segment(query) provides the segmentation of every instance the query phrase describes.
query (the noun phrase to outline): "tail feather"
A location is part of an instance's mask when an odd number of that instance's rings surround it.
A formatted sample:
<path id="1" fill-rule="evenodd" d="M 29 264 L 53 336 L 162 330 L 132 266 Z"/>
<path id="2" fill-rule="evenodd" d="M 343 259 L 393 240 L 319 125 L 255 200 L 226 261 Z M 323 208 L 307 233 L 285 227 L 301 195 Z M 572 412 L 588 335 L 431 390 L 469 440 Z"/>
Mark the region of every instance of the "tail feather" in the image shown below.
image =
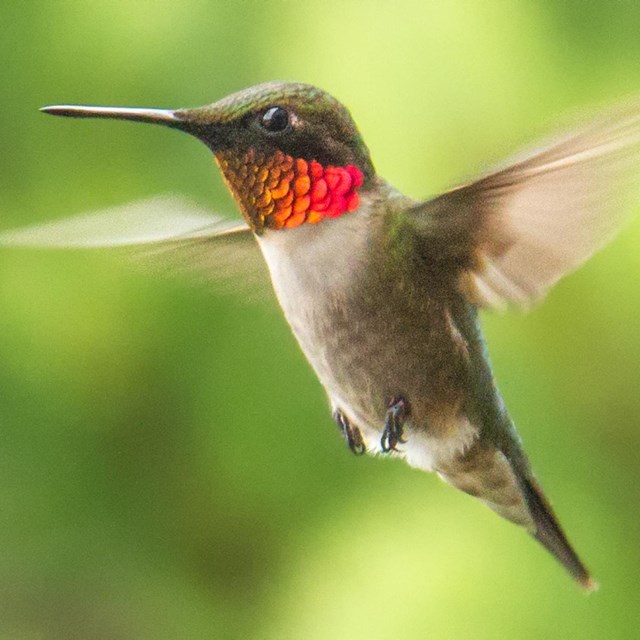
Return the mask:
<path id="1" fill-rule="evenodd" d="M 597 585 L 567 539 L 549 503 L 537 482 L 532 475 L 525 457 L 521 451 L 512 447 L 511 456 L 496 448 L 479 441 L 451 464 L 439 466 L 439 474 L 444 480 L 481 500 L 501 516 L 523 527 L 556 557 L 578 583 L 587 591 L 595 590 Z"/>
<path id="2" fill-rule="evenodd" d="M 591 576 L 589 571 L 580 559 L 566 537 L 550 505 L 537 482 L 532 477 L 523 477 L 516 473 L 530 513 L 535 525 L 535 531 L 533 535 L 540 543 L 556 557 L 580 585 L 587 591 L 594 591 L 598 586 Z"/>

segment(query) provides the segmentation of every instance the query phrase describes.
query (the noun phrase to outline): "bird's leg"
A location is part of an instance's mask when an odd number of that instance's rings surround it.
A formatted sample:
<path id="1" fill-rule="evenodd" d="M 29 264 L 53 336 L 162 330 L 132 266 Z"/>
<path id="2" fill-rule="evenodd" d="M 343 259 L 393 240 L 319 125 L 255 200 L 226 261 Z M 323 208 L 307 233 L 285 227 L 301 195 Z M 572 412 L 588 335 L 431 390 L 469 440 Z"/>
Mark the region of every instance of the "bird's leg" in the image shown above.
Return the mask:
<path id="1" fill-rule="evenodd" d="M 351 424 L 348 418 L 342 413 L 340 409 L 336 409 L 333 413 L 333 417 L 348 445 L 351 452 L 357 455 L 363 455 L 366 451 L 366 447 L 359 429 Z"/>
<path id="2" fill-rule="evenodd" d="M 397 444 L 407 442 L 402 438 L 404 423 L 408 415 L 408 403 L 401 397 L 393 397 L 388 406 L 385 418 L 384 427 L 384 431 L 381 440 L 381 447 L 383 452 L 388 452 L 396 449 Z"/>

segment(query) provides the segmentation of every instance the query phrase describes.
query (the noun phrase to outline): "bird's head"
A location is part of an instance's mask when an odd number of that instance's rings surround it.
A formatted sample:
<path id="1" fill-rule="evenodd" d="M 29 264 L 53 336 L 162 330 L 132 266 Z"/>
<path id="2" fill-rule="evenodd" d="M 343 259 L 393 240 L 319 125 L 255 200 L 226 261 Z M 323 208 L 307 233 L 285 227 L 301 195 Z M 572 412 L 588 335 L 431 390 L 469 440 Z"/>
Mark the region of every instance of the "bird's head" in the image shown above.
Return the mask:
<path id="1" fill-rule="evenodd" d="M 368 151 L 347 109 L 333 97 L 318 88 L 306 84 L 273 82 L 251 87 L 205 107 L 173 110 L 71 106 L 45 107 L 43 111 L 59 115 L 126 119 L 166 125 L 190 133 L 202 141 L 212 150 L 230 189 L 248 223 L 257 234 L 267 229 L 291 229 L 306 223 L 312 224 L 353 212 L 359 207 L 358 191 L 372 183 L 375 173 Z"/>

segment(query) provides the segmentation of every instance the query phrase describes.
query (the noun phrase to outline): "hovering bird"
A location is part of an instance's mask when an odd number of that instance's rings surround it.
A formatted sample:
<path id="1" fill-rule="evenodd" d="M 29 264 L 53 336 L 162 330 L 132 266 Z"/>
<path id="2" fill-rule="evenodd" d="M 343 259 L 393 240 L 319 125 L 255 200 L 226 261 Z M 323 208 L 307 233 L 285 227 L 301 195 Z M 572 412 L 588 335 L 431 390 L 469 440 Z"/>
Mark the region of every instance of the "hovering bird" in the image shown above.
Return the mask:
<path id="1" fill-rule="evenodd" d="M 92 215 L 1 234 L 0 244 L 80 247 L 147 246 L 199 261 L 218 276 L 253 271 L 252 257 L 262 251 L 278 299 L 295 337 L 326 391 L 333 414 L 350 450 L 403 457 L 413 467 L 436 472 L 447 482 L 485 503 L 500 515 L 524 528 L 553 554 L 586 590 L 594 589 L 594 581 L 565 536 L 534 475 L 496 385 L 478 319 L 478 309 L 513 305 L 526 307 L 543 296 L 556 281 L 582 263 L 611 237 L 625 218 L 624 194 L 630 194 L 640 156 L 640 105 L 625 105 L 500 169 L 429 200 L 416 201 L 400 193 L 376 173 L 367 148 L 345 106 L 322 90 L 305 84 L 273 82 L 253 87 L 201 108 L 172 110 L 81 106 L 50 106 L 42 109 L 48 114 L 86 118 L 112 118 L 159 124 L 191 134 L 209 146 L 246 222 L 232 223 L 176 198 L 159 198 Z"/>

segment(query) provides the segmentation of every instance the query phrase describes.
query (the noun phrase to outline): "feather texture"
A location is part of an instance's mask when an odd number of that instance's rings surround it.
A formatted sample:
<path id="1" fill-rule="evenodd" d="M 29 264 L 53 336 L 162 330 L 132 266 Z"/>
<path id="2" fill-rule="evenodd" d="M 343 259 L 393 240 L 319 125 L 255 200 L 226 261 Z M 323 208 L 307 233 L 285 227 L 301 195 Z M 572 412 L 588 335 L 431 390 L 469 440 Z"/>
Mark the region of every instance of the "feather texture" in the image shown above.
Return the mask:
<path id="1" fill-rule="evenodd" d="M 458 287 L 471 301 L 480 306 L 500 307 L 509 303 L 526 307 L 539 299 L 563 276 L 576 268 L 610 239 L 623 223 L 629 211 L 629 200 L 640 180 L 640 103 L 623 106 L 505 168 L 414 207 L 409 213 L 408 218 L 421 239 L 423 253 L 432 261 L 458 273 Z"/>
<path id="2" fill-rule="evenodd" d="M 259 297 L 253 294 L 270 290 L 267 273 L 259 248 L 249 227 L 243 222 L 232 221 L 217 215 L 183 198 L 175 196 L 161 196 L 69 218 L 2 232 L 0 236 L 0 246 L 49 249 L 91 249 L 112 250 L 148 268 L 165 273 L 189 272 L 208 282 L 212 281 L 225 288 L 236 290 L 240 287 L 253 298 Z"/>

